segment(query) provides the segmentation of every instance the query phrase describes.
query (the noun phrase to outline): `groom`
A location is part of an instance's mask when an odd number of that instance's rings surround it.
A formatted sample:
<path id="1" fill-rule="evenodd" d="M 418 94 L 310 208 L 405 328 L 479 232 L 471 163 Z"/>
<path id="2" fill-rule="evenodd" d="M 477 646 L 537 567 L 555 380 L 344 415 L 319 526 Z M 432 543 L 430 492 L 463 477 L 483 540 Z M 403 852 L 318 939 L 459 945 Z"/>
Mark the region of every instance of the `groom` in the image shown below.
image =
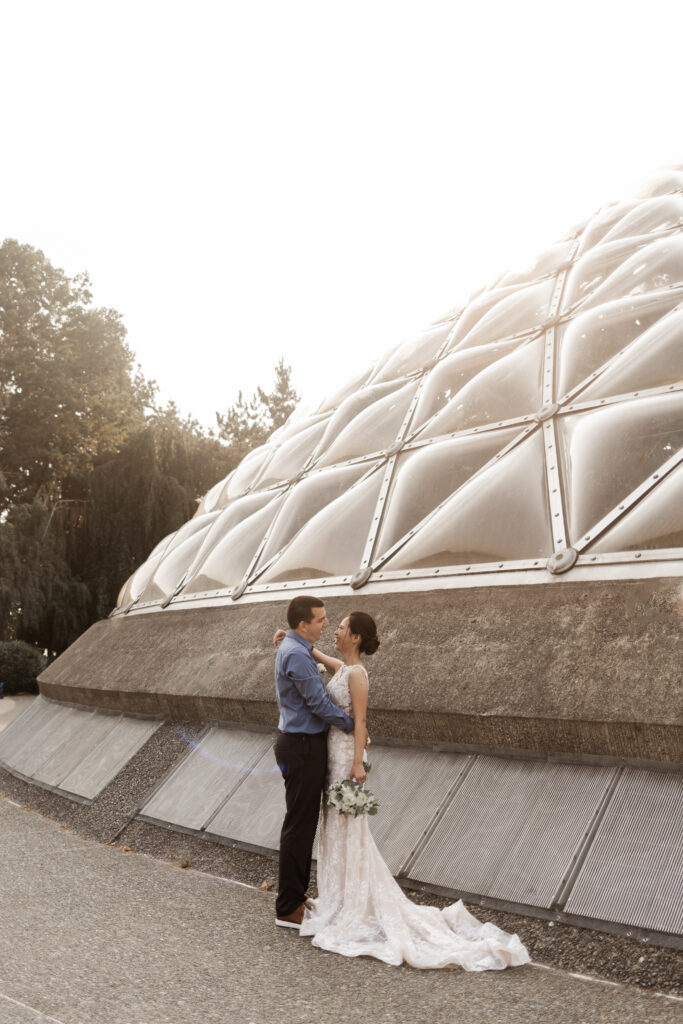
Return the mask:
<path id="1" fill-rule="evenodd" d="M 329 698 L 312 652 L 328 622 L 323 601 L 307 595 L 293 598 L 288 607 L 287 618 L 290 629 L 279 645 L 275 667 L 276 694 L 280 715 L 275 755 L 285 783 L 286 810 L 280 841 L 278 896 L 276 902 L 276 925 L 299 929 L 303 918 L 311 867 L 312 851 L 327 768 L 327 732 L 330 724 L 348 733 L 354 729 L 354 721 Z"/>

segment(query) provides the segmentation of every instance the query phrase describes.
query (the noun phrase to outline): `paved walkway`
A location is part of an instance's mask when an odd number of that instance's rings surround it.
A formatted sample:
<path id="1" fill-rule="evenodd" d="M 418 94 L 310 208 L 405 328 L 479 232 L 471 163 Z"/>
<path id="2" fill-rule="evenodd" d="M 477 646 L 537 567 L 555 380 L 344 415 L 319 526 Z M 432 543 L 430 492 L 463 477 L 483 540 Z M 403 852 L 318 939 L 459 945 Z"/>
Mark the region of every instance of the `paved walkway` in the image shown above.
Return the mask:
<path id="1" fill-rule="evenodd" d="M 670 1024 L 681 1019 L 683 1002 L 532 966 L 497 973 L 469 974 L 456 970 L 422 972 L 408 968 L 393 968 L 369 959 L 351 960 L 316 950 L 295 932 L 273 927 L 274 895 L 235 883 L 78 838 L 53 822 L 0 799 L 0 921 L 0 1024 L 277 1024 L 546 1024 Z"/>

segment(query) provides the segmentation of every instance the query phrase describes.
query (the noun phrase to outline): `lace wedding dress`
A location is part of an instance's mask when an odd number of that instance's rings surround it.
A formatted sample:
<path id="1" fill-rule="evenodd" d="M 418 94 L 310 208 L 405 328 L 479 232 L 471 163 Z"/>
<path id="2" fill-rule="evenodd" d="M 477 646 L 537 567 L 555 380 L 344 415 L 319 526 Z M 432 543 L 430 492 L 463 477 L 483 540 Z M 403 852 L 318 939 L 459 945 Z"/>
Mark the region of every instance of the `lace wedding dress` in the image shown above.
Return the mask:
<path id="1" fill-rule="evenodd" d="M 443 909 L 415 904 L 402 892 L 382 858 L 370 832 L 367 816 L 346 817 L 324 803 L 320 826 L 317 874 L 319 896 L 305 915 L 299 934 L 312 936 L 313 945 L 347 956 L 369 955 L 395 966 L 404 962 L 416 968 L 438 968 L 459 966 L 469 971 L 495 970 L 527 963 L 530 957 L 517 935 L 509 935 L 491 923 L 482 923 L 469 913 L 461 901 Z M 349 776 L 353 764 L 354 737 L 333 727 L 328 734 L 328 785 Z M 328 683 L 329 696 L 347 712 L 351 713 L 351 700 L 348 683 L 349 666 L 343 666 Z"/>

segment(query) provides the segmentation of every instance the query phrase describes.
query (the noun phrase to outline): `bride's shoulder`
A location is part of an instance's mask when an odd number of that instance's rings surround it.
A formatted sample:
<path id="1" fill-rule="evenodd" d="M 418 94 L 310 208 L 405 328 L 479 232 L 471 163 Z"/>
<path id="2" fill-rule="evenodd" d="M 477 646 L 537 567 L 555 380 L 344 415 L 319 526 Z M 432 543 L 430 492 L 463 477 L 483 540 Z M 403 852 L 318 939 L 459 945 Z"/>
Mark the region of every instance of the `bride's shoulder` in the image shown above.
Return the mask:
<path id="1" fill-rule="evenodd" d="M 363 665 L 355 665 L 349 667 L 348 678 L 349 683 L 356 681 L 363 683 L 369 683 L 369 679 L 367 671 Z"/>

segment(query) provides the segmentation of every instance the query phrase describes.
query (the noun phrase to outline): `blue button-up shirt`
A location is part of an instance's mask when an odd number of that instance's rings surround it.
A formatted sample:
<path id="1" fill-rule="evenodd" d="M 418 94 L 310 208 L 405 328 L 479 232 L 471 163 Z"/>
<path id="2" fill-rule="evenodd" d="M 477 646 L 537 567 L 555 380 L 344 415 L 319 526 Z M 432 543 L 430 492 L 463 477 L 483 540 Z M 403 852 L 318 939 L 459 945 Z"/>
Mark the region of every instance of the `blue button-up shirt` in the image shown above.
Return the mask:
<path id="1" fill-rule="evenodd" d="M 298 633 L 289 631 L 279 645 L 275 666 L 275 680 L 277 700 L 280 711 L 279 729 L 284 732 L 315 734 L 324 732 L 332 725 L 347 733 L 353 730 L 354 722 L 328 695 L 316 663 L 312 655 L 313 645 Z"/>

